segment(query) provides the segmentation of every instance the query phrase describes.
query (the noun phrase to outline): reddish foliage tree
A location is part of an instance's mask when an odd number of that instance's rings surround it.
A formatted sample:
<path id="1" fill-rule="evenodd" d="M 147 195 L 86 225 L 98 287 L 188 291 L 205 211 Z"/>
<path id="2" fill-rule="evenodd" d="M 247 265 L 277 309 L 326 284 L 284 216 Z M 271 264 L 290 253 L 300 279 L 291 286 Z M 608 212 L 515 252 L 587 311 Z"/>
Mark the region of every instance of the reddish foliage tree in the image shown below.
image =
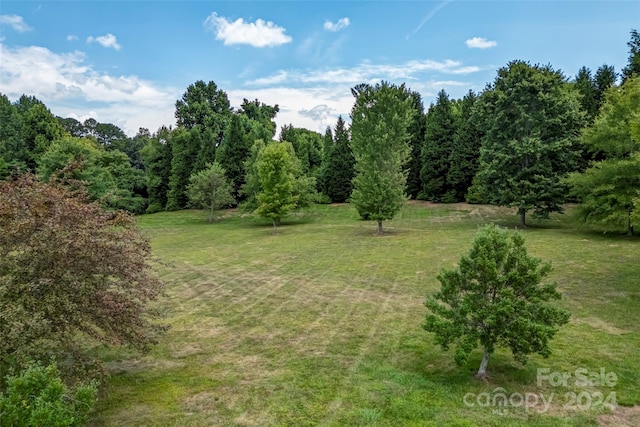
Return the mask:
<path id="1" fill-rule="evenodd" d="M 106 211 L 95 203 L 89 203 L 83 191 L 72 192 L 58 184 L 41 182 L 31 175 L 22 175 L 13 180 L 0 182 L 0 337 L 0 379 L 10 367 L 17 367 L 32 359 L 46 359 L 55 356 L 77 372 L 79 367 L 99 364 L 80 349 L 88 344 L 129 345 L 144 350 L 154 343 L 163 328 L 154 320 L 158 313 L 150 308 L 148 303 L 156 298 L 162 290 L 161 283 L 155 274 L 151 262 L 151 250 L 149 242 L 138 228 L 134 217 L 122 211 Z"/>

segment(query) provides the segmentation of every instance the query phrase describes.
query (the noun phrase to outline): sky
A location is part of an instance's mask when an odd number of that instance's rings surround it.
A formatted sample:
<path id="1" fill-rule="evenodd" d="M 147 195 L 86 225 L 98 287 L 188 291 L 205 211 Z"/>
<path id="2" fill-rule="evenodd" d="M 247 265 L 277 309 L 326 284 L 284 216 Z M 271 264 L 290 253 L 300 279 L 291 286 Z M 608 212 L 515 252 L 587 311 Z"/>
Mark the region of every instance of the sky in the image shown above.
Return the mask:
<path id="1" fill-rule="evenodd" d="M 359 83 L 376 83 L 382 80 L 405 85 L 421 94 L 426 109 L 442 88 L 453 98 L 462 98 L 469 90 L 480 91 L 495 78 L 497 70 L 515 59 L 551 66 L 571 79 L 583 65 L 594 71 L 603 64 L 613 65 L 618 72 L 627 64 L 631 29 L 640 29 L 640 1 L 457 1 L 328 1 L 4 1 L 0 1 L 0 92 L 14 102 L 23 94 L 38 97 L 55 115 L 115 124 L 133 137 L 141 127 L 156 132 L 161 125 L 175 125 L 175 102 L 198 80 L 215 82 L 218 88 L 226 92 L 233 107 L 239 107 L 244 98 L 278 106 L 277 128 L 290 124 L 322 133 L 341 116 L 347 120 L 354 101 L 350 89 Z"/>

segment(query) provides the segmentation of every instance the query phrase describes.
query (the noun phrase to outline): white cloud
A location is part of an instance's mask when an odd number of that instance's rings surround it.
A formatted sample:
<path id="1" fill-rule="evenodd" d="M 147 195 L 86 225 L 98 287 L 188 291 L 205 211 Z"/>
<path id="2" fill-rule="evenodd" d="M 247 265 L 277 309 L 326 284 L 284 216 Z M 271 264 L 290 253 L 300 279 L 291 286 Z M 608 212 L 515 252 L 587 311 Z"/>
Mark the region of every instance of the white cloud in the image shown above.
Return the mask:
<path id="1" fill-rule="evenodd" d="M 227 91 L 232 106 L 240 106 L 243 98 L 252 99 L 256 98 L 269 105 L 279 104 L 279 112 L 275 119 L 278 131 L 285 125 L 293 124 L 295 127 L 299 127 L 322 133 L 326 130 L 327 126 L 334 127 L 339 114 L 347 121 L 354 99 L 351 94 L 349 85 L 338 85 L 295 88 L 291 87 L 279 87 L 245 90 L 233 90 Z"/>
<path id="2" fill-rule="evenodd" d="M 326 84 L 343 83 L 352 84 L 377 82 L 383 79 L 388 79 L 402 81 L 418 81 L 423 73 L 432 72 L 457 75 L 474 73 L 481 69 L 476 66 L 463 66 L 461 62 L 450 60 L 441 61 L 425 60 L 421 61 L 414 60 L 399 64 L 375 64 L 364 62 L 351 68 L 339 68 L 307 71 L 293 70 L 288 71 L 280 70 L 273 75 L 252 80 L 244 83 L 251 86 L 267 86 L 288 82 L 294 84 Z"/>
<path id="3" fill-rule="evenodd" d="M 146 127 L 155 132 L 161 124 L 170 125 L 175 124 L 174 113 L 174 105 L 182 91 L 168 87 L 162 87 L 133 75 L 112 75 L 97 71 L 85 63 L 85 55 L 77 51 L 66 53 L 55 53 L 46 48 L 35 46 L 13 48 L 0 44 L 0 75 L 2 83 L 2 92 L 12 99 L 17 99 L 23 94 L 33 95 L 45 103 L 55 115 L 64 116 L 86 117 L 90 111 L 98 115 L 101 121 L 118 125 L 129 135 L 134 135 L 140 127 Z"/>
<path id="4" fill-rule="evenodd" d="M 241 17 L 232 22 L 226 18 L 217 15 L 214 11 L 204 22 L 205 27 L 215 32 L 217 40 L 222 40 L 224 45 L 245 44 L 255 47 L 272 47 L 288 43 L 292 41 L 291 37 L 285 34 L 285 28 L 278 26 L 272 22 L 258 19 L 254 22 L 245 22 Z"/>
<path id="5" fill-rule="evenodd" d="M 468 48 L 475 48 L 484 49 L 494 47 L 498 44 L 496 41 L 490 41 L 485 38 L 480 37 L 476 37 L 469 39 L 465 42 Z"/>
<path id="6" fill-rule="evenodd" d="M 75 35 L 67 35 L 66 40 L 69 41 L 73 41 L 78 40 L 78 37 Z"/>
<path id="7" fill-rule="evenodd" d="M 11 27 L 15 30 L 19 32 L 25 32 L 30 31 L 33 29 L 24 22 L 23 16 L 13 15 L 0 15 L 0 24 L 12 26 Z"/>
<path id="8" fill-rule="evenodd" d="M 104 47 L 109 48 L 113 48 L 116 50 L 120 50 L 122 45 L 118 44 L 116 36 L 110 33 L 106 34 L 107 35 L 95 37 L 91 36 L 87 38 L 87 43 L 91 43 L 96 42 Z"/>
<path id="9" fill-rule="evenodd" d="M 324 29 L 329 31 L 336 32 L 350 25 L 350 21 L 348 17 L 342 17 L 344 18 L 340 18 L 336 23 L 326 20 L 324 24 Z"/>

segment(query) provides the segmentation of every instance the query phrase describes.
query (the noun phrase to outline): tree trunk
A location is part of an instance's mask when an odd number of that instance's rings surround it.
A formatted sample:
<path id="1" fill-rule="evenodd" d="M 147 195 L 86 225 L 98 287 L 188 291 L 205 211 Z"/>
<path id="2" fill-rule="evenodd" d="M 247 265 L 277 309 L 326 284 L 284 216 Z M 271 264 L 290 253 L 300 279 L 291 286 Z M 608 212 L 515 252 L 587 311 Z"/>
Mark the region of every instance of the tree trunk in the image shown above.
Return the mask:
<path id="1" fill-rule="evenodd" d="M 479 369 L 476 375 L 476 378 L 485 379 L 487 376 L 486 370 L 491 353 L 489 352 L 487 348 L 484 348 L 484 351 L 483 358 L 480 365 Z"/>
<path id="2" fill-rule="evenodd" d="M 522 210 L 522 208 L 519 212 L 520 218 L 520 224 L 522 227 L 526 227 L 525 216 L 526 218 L 526 210 Z"/>
<path id="3" fill-rule="evenodd" d="M 379 220 L 378 223 L 377 235 L 379 236 L 383 235 L 382 222 L 383 221 Z"/>
<path id="4" fill-rule="evenodd" d="M 213 204 L 210 208 L 208 219 L 208 222 L 211 223 L 213 219 L 214 210 L 213 208 Z"/>
<path id="5" fill-rule="evenodd" d="M 273 233 L 271 234 L 276 235 L 277 235 L 277 221 L 275 220 L 273 220 Z"/>
<path id="6" fill-rule="evenodd" d="M 629 212 L 628 215 L 628 224 L 627 235 L 629 236 L 633 236 L 634 233 L 633 226 L 631 219 L 631 212 Z"/>

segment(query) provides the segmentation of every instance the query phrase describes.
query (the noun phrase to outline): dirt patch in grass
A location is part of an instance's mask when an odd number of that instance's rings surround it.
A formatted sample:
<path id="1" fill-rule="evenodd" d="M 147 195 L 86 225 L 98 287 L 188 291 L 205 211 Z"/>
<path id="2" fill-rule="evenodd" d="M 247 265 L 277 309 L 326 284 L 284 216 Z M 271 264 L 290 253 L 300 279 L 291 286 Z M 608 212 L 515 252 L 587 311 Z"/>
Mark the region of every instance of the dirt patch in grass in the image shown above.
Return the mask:
<path id="1" fill-rule="evenodd" d="M 580 324 L 587 325 L 593 328 L 611 335 L 621 335 L 630 333 L 632 331 L 621 329 L 599 318 L 595 317 L 590 317 L 588 318 L 576 319 L 572 319 L 571 322 L 576 324 Z"/>
<path id="2" fill-rule="evenodd" d="M 640 406 L 637 405 L 632 407 L 625 407 L 619 406 L 610 414 L 600 415 L 598 418 L 598 422 L 601 427 L 635 427 L 640 426 Z"/>

